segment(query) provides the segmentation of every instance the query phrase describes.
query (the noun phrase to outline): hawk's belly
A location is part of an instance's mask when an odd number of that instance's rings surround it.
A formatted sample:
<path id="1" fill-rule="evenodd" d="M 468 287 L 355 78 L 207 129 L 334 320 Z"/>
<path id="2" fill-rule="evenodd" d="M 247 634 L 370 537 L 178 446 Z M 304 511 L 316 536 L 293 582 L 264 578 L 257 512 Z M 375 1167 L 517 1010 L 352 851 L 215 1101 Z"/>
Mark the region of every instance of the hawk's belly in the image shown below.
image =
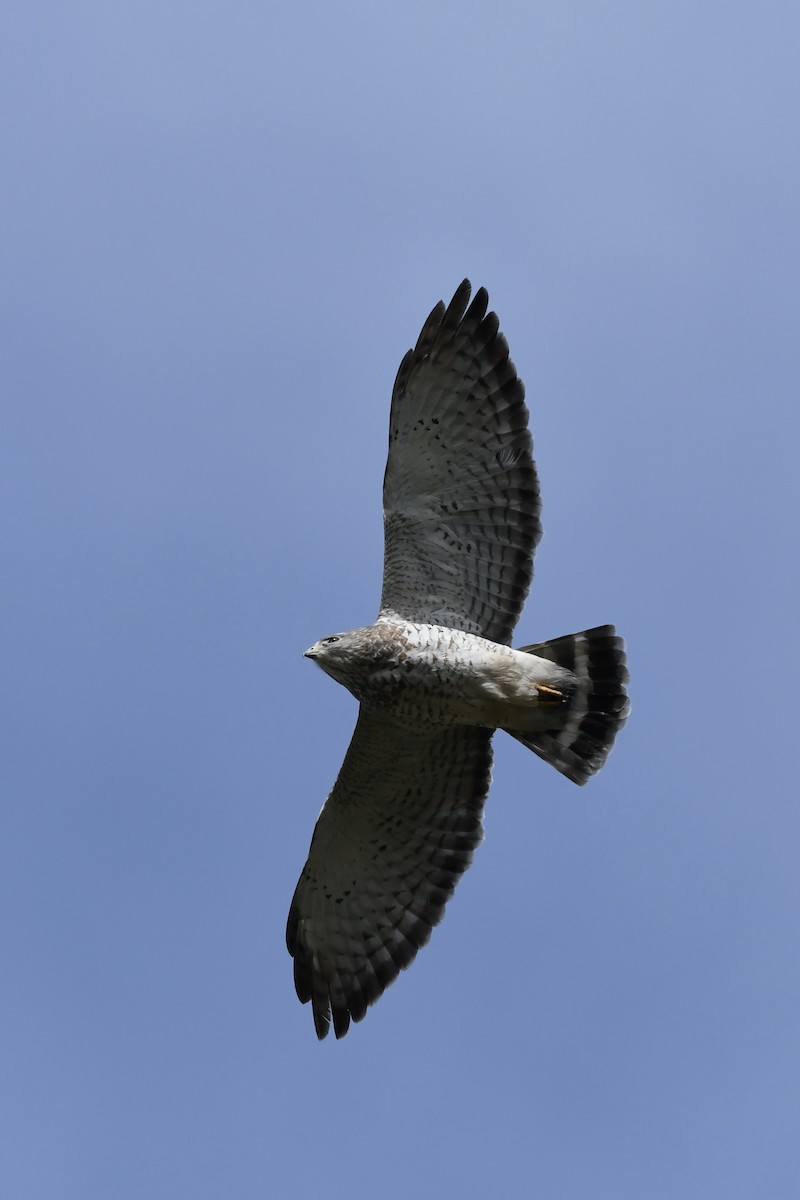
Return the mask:
<path id="1" fill-rule="evenodd" d="M 552 726 L 554 703 L 551 695 L 543 698 L 536 685 L 564 685 L 564 670 L 549 662 L 459 630 L 410 624 L 374 627 L 381 638 L 381 655 L 367 664 L 362 660 L 359 681 L 346 684 L 363 704 L 415 722 L 442 725 L 462 724 L 494 727 L 541 728 L 545 716 Z"/>

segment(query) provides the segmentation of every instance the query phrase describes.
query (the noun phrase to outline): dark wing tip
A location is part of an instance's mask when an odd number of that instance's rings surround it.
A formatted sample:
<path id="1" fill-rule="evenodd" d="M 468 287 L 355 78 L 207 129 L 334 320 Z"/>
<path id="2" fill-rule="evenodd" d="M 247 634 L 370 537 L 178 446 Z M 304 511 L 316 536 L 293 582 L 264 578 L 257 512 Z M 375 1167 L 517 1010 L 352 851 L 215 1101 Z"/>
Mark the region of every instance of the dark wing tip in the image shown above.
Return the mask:
<path id="1" fill-rule="evenodd" d="M 466 277 L 457 288 L 445 311 L 442 323 L 444 328 L 455 328 L 464 317 L 469 303 L 471 292 L 471 283 Z M 470 312 L 479 301 L 482 293 L 486 297 L 485 289 L 479 289 L 470 307 Z"/>
<path id="2" fill-rule="evenodd" d="M 448 306 L 441 299 L 433 307 L 423 325 L 414 347 L 408 350 L 401 361 L 394 384 L 393 393 L 399 393 L 405 390 L 409 377 L 415 365 L 430 353 L 443 328 L 450 327 L 455 328 L 464 316 L 471 292 L 471 285 L 469 280 L 465 278 L 456 290 Z"/>
<path id="3" fill-rule="evenodd" d="M 459 325 L 466 313 L 471 293 L 471 285 L 469 280 L 465 278 L 456 290 L 448 305 L 441 300 L 434 306 L 423 325 L 415 346 L 412 352 L 415 358 L 425 355 L 442 330 L 453 329 Z M 470 307 L 470 313 L 482 295 L 488 300 L 485 289 L 480 289 Z"/>
<path id="4" fill-rule="evenodd" d="M 447 305 L 441 300 L 433 307 L 423 325 L 414 347 L 405 354 L 399 367 L 393 390 L 395 394 L 404 391 L 413 368 L 430 354 L 437 342 L 442 345 L 461 327 L 471 330 L 481 329 L 484 341 L 487 345 L 497 334 L 499 322 L 495 313 L 487 311 L 489 299 L 487 289 L 480 286 L 470 302 L 472 287 L 469 279 L 465 277 L 459 285 Z"/>

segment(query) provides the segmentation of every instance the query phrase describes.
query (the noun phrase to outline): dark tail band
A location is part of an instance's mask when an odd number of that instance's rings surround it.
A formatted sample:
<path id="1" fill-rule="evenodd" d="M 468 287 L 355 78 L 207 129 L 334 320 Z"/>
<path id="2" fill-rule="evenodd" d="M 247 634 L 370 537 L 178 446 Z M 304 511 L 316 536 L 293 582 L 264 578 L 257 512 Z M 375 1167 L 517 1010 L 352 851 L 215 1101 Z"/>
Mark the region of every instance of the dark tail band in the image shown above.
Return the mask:
<path id="1" fill-rule="evenodd" d="M 603 765 L 613 745 L 617 733 L 625 723 L 630 707 L 625 687 L 629 679 L 624 643 L 610 624 L 519 649 L 569 669 L 575 676 L 575 689 L 565 713 L 563 709 L 559 712 L 557 726 L 550 730 L 530 734 L 507 730 L 513 736 L 577 784 L 582 784 Z"/>

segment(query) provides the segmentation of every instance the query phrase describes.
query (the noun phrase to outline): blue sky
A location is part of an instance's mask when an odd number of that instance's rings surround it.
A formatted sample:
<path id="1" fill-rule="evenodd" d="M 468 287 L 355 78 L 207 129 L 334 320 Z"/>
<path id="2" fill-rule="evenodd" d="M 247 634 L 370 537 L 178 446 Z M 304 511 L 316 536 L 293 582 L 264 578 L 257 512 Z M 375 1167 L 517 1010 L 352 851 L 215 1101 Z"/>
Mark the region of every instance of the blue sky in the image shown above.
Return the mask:
<path id="1" fill-rule="evenodd" d="M 800 1186 L 797 720 L 797 486 L 800 197 L 798 11 L 795 3 L 350 3 L 10 3 L 0 19 L 3 436 L 0 445 L 3 557 L 0 923 L 0 1194 L 16 1200 L 169 1197 L 528 1195 L 554 1200 L 746 1200 L 795 1196 Z M 543 489 L 545 534 L 519 644 L 614 620 L 629 642 L 634 713 L 603 773 L 580 791 L 508 738 L 498 738 L 485 841 L 426 951 L 343 1043 L 316 1043 L 309 1012 L 296 1002 L 283 938 L 286 913 L 319 807 L 335 777 L 355 719 L 355 702 L 300 656 L 318 636 L 371 621 L 377 608 L 382 554 L 380 502 L 391 380 L 429 308 L 467 276 L 488 288 L 527 390 Z"/>

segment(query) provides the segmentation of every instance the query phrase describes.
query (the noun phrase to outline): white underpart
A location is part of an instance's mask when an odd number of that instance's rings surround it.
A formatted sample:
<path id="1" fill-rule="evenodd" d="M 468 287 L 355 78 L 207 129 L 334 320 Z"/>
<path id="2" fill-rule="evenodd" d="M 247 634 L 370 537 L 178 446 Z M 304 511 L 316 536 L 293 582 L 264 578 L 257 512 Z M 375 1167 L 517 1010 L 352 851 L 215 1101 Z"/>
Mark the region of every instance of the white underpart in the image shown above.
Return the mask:
<path id="1" fill-rule="evenodd" d="M 489 641 L 477 635 L 445 627 L 408 623 L 403 629 L 415 648 L 412 656 L 420 675 L 429 674 L 439 679 L 448 697 L 447 707 L 457 719 L 497 726 L 508 725 L 522 730 L 542 728 L 542 709 L 552 715 L 553 697 L 541 698 L 536 685 L 559 689 L 574 685 L 575 678 L 571 672 L 548 660 Z"/>

